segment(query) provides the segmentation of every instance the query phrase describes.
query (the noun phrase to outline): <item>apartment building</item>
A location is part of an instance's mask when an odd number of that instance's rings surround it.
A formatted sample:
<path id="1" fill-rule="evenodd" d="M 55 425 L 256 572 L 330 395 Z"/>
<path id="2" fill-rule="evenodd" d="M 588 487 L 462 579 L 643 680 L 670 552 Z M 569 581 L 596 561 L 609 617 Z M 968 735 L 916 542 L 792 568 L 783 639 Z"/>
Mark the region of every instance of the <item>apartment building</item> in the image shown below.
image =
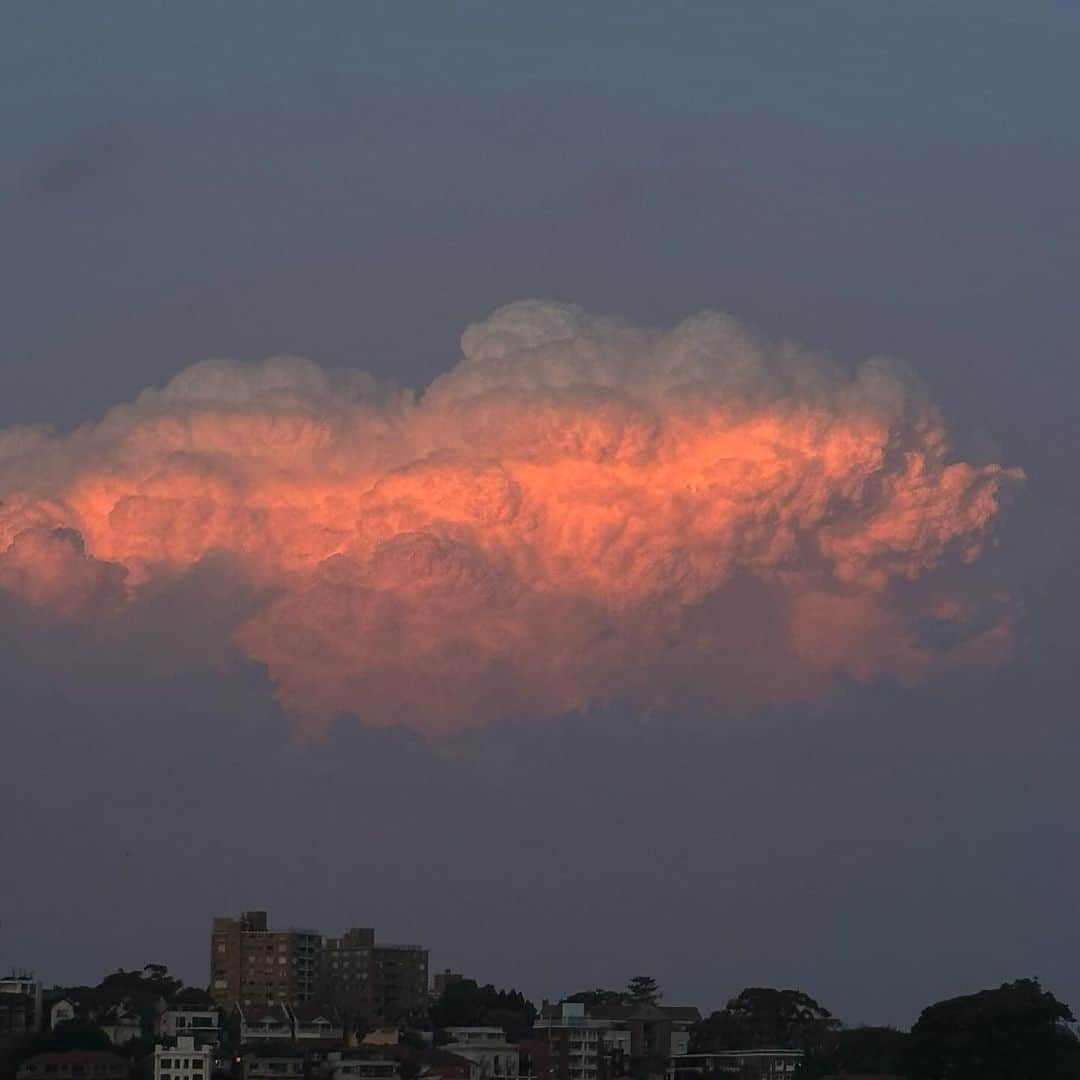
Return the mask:
<path id="1" fill-rule="evenodd" d="M 421 946 L 378 943 L 372 928 L 351 928 L 339 937 L 324 937 L 315 930 L 271 930 L 266 911 L 243 912 L 239 917 L 215 917 L 211 937 L 211 992 L 216 1003 L 223 1007 L 272 1003 L 291 1006 L 312 1003 L 334 1006 L 349 1021 L 393 1021 L 424 1008 L 428 1000 L 428 951 Z"/>
<path id="2" fill-rule="evenodd" d="M 39 1032 L 43 1026 L 43 992 L 41 983 L 28 973 L 14 973 L 8 977 L 0 979 L 0 1033 L 18 1035 Z"/>
<path id="3" fill-rule="evenodd" d="M 199 1046 L 193 1035 L 181 1035 L 176 1038 L 176 1046 L 156 1045 L 153 1056 L 153 1080 L 210 1080 L 213 1072 L 213 1049 L 209 1046 Z"/>
<path id="4" fill-rule="evenodd" d="M 317 931 L 302 929 L 270 930 L 266 911 L 248 911 L 238 917 L 214 917 L 211 938 L 211 973 L 210 990 L 215 1003 L 226 1008 L 237 1003 L 250 1006 L 259 1003 L 293 1004 L 313 1000 L 319 989 L 322 936 Z"/>
<path id="5" fill-rule="evenodd" d="M 376 1019 L 393 1020 L 425 1008 L 428 1001 L 428 950 L 418 945 L 385 944 L 374 946 L 372 970 L 373 996 L 373 1014 Z"/>
<path id="6" fill-rule="evenodd" d="M 684 1054 L 688 1047 L 690 1028 L 701 1018 L 698 1009 L 690 1007 L 672 1007 L 644 1004 L 621 1004 L 598 1006 L 588 1009 L 581 1003 L 563 1002 L 556 1005 L 544 1004 L 534 1026 L 535 1039 L 548 1043 L 545 1066 L 553 1080 L 603 1080 L 624 1074 L 631 1059 L 669 1060 L 673 1055 Z"/>

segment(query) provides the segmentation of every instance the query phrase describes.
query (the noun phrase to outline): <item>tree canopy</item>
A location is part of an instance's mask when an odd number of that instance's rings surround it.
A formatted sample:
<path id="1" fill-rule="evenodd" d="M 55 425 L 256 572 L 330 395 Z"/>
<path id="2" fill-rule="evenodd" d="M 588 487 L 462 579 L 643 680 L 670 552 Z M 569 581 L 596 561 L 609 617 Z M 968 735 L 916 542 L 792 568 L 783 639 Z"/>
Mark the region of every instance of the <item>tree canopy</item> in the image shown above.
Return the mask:
<path id="1" fill-rule="evenodd" d="M 899 1076 L 905 1074 L 910 1036 L 906 1032 L 887 1027 L 862 1026 L 848 1029 L 837 1030 L 826 1036 L 822 1044 L 810 1052 L 797 1071 L 795 1080 L 815 1080 L 820 1077 L 838 1075 L 866 1075 Z"/>
<path id="2" fill-rule="evenodd" d="M 993 989 L 945 1000 L 925 1008 L 911 1031 L 909 1074 L 912 1080 L 1023 1080 L 1061 1080 L 1080 1076 L 1080 1042 L 1066 1025 L 1075 1020 L 1069 1008 L 1041 987 L 1037 979 L 1021 979 Z"/>
<path id="3" fill-rule="evenodd" d="M 629 980 L 626 993 L 630 1003 L 654 1005 L 658 1003 L 662 996 L 656 980 L 650 976 L 636 975 Z"/>
<path id="4" fill-rule="evenodd" d="M 480 986 L 475 980 L 463 979 L 446 986 L 437 1002 L 430 1009 L 432 1025 L 437 1028 L 476 1026 L 502 1027 L 510 1038 L 521 1038 L 530 1031 L 536 1015 L 536 1008 L 517 990 L 498 990 L 491 984 Z"/>
<path id="5" fill-rule="evenodd" d="M 692 1049 L 696 1052 L 712 1052 L 724 1050 L 766 1048 L 812 1049 L 820 1045 L 827 1034 L 838 1026 L 831 1013 L 807 994 L 799 990 L 756 987 L 746 989 L 729 1001 L 723 1010 L 715 1012 L 695 1026 L 692 1035 Z"/>

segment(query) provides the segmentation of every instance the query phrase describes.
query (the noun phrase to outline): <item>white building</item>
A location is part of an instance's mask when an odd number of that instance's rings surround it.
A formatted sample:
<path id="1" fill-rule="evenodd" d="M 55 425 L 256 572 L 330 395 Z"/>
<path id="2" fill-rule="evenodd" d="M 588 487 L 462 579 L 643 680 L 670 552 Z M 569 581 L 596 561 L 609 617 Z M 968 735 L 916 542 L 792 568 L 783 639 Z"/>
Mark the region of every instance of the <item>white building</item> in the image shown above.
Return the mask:
<path id="1" fill-rule="evenodd" d="M 50 1029 L 55 1029 L 59 1024 L 74 1020 L 76 1015 L 76 1008 L 75 1003 L 66 998 L 54 1003 L 50 1010 L 49 1019 L 49 1023 Z"/>
<path id="2" fill-rule="evenodd" d="M 154 1080 L 210 1080 L 213 1070 L 213 1047 L 198 1047 L 194 1036 L 182 1035 L 177 1037 L 176 1046 L 172 1047 L 157 1045 L 154 1051 Z"/>
<path id="3" fill-rule="evenodd" d="M 173 1038 L 184 1035 L 193 1035 L 200 1044 L 210 1042 L 217 1043 L 221 1033 L 221 1020 L 219 1010 L 212 1005 L 178 1004 L 161 1012 L 156 1021 L 157 1033 L 159 1037 Z"/>
<path id="4" fill-rule="evenodd" d="M 98 1025 L 114 1046 L 121 1047 L 132 1040 L 141 1038 L 143 1034 L 142 1018 L 137 1011 L 125 1002 L 117 1005 L 107 1011 L 105 1015 L 98 1018 Z"/>
<path id="5" fill-rule="evenodd" d="M 497 1027 L 453 1027 L 445 1030 L 453 1040 L 450 1044 L 442 1045 L 441 1049 L 455 1054 L 472 1062 L 478 1067 L 480 1080 L 517 1080 L 520 1069 L 519 1048 L 507 1041 L 505 1031 Z"/>

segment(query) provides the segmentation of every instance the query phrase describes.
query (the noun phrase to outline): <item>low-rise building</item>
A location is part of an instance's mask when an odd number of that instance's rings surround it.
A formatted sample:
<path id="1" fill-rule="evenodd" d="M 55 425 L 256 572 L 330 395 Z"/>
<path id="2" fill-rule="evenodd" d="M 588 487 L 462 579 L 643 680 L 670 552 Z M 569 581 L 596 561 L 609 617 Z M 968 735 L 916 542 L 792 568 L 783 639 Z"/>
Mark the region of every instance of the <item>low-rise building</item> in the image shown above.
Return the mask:
<path id="1" fill-rule="evenodd" d="M 175 1038 L 187 1035 L 193 1036 L 199 1044 L 216 1044 L 221 1038 L 221 1019 L 219 1011 L 213 1005 L 177 1003 L 167 1008 L 156 1018 L 156 1033 L 161 1038 Z"/>
<path id="2" fill-rule="evenodd" d="M 52 1003 L 49 1012 L 48 1020 L 50 1029 L 55 1029 L 59 1024 L 72 1021 L 76 1018 L 77 1012 L 76 1002 L 66 997 Z"/>
<path id="3" fill-rule="evenodd" d="M 292 1041 L 293 1035 L 292 1017 L 284 1006 L 276 1004 L 264 1004 L 248 1006 L 235 1006 L 233 1015 L 234 1041 L 240 1044 L 275 1042 L 288 1043 Z"/>
<path id="4" fill-rule="evenodd" d="M 373 1056 L 370 1052 L 346 1051 L 331 1052 L 327 1057 L 326 1068 L 328 1080 L 399 1080 L 400 1074 L 398 1061 L 392 1057 Z"/>
<path id="5" fill-rule="evenodd" d="M 292 1018 L 294 1039 L 301 1046 L 340 1046 L 344 1040 L 344 1027 L 341 1016 L 334 1007 L 322 1004 L 302 1004 L 290 1007 L 289 1011 Z"/>
<path id="6" fill-rule="evenodd" d="M 301 1080 L 305 1075 L 305 1062 L 302 1052 L 283 1048 L 262 1049 L 244 1054 L 241 1059 L 241 1080 Z"/>
<path id="7" fill-rule="evenodd" d="M 671 1058 L 666 1071 L 666 1080 L 699 1080 L 701 1076 L 726 1073 L 743 1080 L 790 1080 L 804 1057 L 801 1050 L 782 1048 L 759 1048 L 752 1049 L 721 1051 L 711 1053 L 678 1055 Z"/>
<path id="8" fill-rule="evenodd" d="M 478 1068 L 480 1080 L 517 1080 L 520 1070 L 520 1059 L 517 1045 L 509 1042 L 503 1029 L 496 1027 L 453 1027 L 445 1030 L 452 1041 L 442 1046 L 443 1050 L 457 1055 L 474 1063 Z"/>
<path id="9" fill-rule="evenodd" d="M 106 1035 L 114 1046 L 121 1047 L 133 1040 L 141 1038 L 144 1034 L 142 1017 L 128 1002 L 120 1002 L 108 1008 L 97 1017 L 96 1023 Z"/>
<path id="10" fill-rule="evenodd" d="M 154 1050 L 153 1073 L 154 1080 L 210 1080 L 214 1066 L 212 1045 L 200 1045 L 193 1035 L 178 1035 L 175 1046 L 157 1045 Z"/>
<path id="11" fill-rule="evenodd" d="M 130 1069 L 127 1061 L 113 1053 L 98 1051 L 70 1051 L 61 1053 L 45 1053 L 36 1055 L 24 1061 L 16 1071 L 16 1080 L 128 1080 Z"/>

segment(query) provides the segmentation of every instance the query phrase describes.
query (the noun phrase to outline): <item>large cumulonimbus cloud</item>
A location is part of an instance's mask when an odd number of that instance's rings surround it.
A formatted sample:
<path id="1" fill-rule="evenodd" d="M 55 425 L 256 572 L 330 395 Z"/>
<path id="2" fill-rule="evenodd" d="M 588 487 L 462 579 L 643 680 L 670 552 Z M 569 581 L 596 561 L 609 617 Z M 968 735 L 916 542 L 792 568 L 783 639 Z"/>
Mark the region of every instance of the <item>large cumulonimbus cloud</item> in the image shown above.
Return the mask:
<path id="1" fill-rule="evenodd" d="M 791 345 L 763 345 L 729 317 L 705 313 L 666 331 L 644 330 L 562 305 L 526 301 L 503 308 L 463 334 L 463 360 L 419 395 L 391 390 L 356 372 L 327 371 L 304 359 L 201 363 L 69 435 L 22 427 L 0 431 L 0 588 L 63 619 L 120 626 L 148 592 L 218 559 L 258 598 L 232 631 L 241 648 L 266 667 L 284 705 L 312 731 L 340 713 L 442 733 L 508 716 L 556 714 L 616 700 L 641 708 L 712 709 L 820 695 L 836 678 L 919 680 L 945 668 L 996 662 L 1009 647 L 1008 604 L 972 602 L 942 569 L 976 559 L 1018 471 L 953 461 L 941 415 L 911 372 L 886 360 L 869 359 L 852 374 Z"/>

